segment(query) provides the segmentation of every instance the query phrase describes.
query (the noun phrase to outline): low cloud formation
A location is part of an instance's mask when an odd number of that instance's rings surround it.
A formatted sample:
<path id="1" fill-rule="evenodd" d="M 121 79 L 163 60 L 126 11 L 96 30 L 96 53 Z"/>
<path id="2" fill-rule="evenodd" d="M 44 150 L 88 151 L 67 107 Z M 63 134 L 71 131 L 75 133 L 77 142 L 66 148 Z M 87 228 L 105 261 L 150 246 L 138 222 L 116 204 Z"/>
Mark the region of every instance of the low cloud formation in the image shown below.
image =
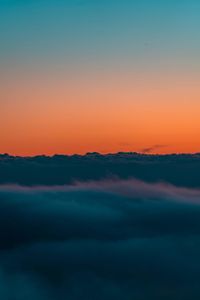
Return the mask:
<path id="1" fill-rule="evenodd" d="M 171 300 L 200 299 L 200 288 L 199 284 L 200 272 L 200 190 L 181 188 L 164 184 L 150 184 L 135 180 L 121 181 L 105 180 L 85 183 L 76 182 L 73 186 L 53 187 L 38 187 L 32 188 L 16 186 L 0 186 L 0 299 L 5 300 L 13 299 L 17 300 L 34 299 L 101 300 L 158 300 L 162 299 Z"/>
<path id="2" fill-rule="evenodd" d="M 140 154 L 131 152 L 102 155 L 96 152 L 88 153 L 84 156 L 78 155 L 67 156 L 65 155 L 55 155 L 51 157 L 46 156 L 26 157 L 17 157 L 6 155 L 0 155 L 0 184 L 15 184 L 27 186 L 34 186 L 43 185 L 48 186 L 65 185 L 69 185 L 77 181 L 87 182 L 93 180 L 104 180 L 116 178 L 121 179 L 128 179 L 132 178 L 151 183 L 164 182 L 178 186 L 193 188 L 200 188 L 200 178 L 199 174 L 200 166 L 200 154 L 184 154 L 160 155 Z"/>

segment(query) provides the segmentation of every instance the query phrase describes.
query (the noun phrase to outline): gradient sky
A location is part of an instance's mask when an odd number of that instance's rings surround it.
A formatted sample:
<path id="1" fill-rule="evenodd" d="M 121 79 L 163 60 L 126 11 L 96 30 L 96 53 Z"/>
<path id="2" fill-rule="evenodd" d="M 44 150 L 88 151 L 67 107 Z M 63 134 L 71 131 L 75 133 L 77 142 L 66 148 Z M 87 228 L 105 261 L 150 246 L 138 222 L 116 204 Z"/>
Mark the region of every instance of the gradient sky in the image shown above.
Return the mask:
<path id="1" fill-rule="evenodd" d="M 0 0 L 0 152 L 22 155 L 65 153 L 83 153 L 91 151 L 107 152 L 128 151 L 141 151 L 157 153 L 184 152 L 200 152 L 200 2 L 196 0 Z"/>

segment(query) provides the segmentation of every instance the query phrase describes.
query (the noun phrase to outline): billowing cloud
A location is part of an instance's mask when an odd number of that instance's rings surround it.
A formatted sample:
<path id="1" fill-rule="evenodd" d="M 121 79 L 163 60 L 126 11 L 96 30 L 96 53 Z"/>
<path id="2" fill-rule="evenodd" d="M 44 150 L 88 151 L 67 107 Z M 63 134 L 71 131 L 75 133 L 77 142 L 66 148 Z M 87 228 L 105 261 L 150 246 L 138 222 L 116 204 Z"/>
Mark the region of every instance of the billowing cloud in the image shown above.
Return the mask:
<path id="1" fill-rule="evenodd" d="M 181 188 L 164 184 L 151 184 L 133 180 L 124 181 L 112 180 L 95 182 L 81 183 L 76 182 L 73 186 L 53 187 L 38 187 L 32 188 L 16 186 L 1 186 L 0 194 L 0 298 L 4 300 L 43 299 L 68 299 L 72 300 L 91 299 L 119 300 L 164 299 L 184 299 L 199 299 L 200 295 L 199 281 L 200 273 L 200 190 Z"/>
<path id="2" fill-rule="evenodd" d="M 0 155 L 0 184 L 17 184 L 27 186 L 31 186 L 46 185 L 51 186 L 71 184 L 76 181 L 87 182 L 93 180 L 101 180 L 117 178 L 120 179 L 127 179 L 134 178 L 151 183 L 164 182 L 178 186 L 194 188 L 200 188 L 200 178 L 199 174 L 200 166 L 200 154 L 160 155 L 148 155 L 129 152 L 103 155 L 95 152 L 93 153 L 88 153 L 84 156 L 78 155 L 67 156 L 63 155 L 57 155 L 50 157 L 46 156 L 26 157 L 15 157 L 7 155 Z"/>

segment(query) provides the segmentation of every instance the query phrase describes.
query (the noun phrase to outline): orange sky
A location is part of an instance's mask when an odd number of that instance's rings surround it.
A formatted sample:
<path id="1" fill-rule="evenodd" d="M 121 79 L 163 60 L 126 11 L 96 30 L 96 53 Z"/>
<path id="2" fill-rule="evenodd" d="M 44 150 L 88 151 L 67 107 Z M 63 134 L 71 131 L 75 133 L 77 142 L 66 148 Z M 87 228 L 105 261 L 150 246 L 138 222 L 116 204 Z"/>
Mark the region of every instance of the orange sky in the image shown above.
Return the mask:
<path id="1" fill-rule="evenodd" d="M 0 152 L 21 155 L 26 155 L 64 153 L 83 153 L 91 151 L 107 152 L 128 151 L 137 151 L 157 145 L 163 145 L 163 147 L 155 147 L 153 153 L 190 152 L 200 152 L 200 119 L 199 115 L 200 109 L 200 89 L 196 74 L 191 77 L 180 74 L 173 74 L 160 72 L 152 74 L 113 72 L 101 72 L 82 74 L 57 72 L 39 72 L 23 70 L 20 74 L 12 72 L 1 78 L 0 91 L 1 95 L 0 110 L 1 130 L 0 135 Z"/>
<path id="2" fill-rule="evenodd" d="M 28 1 L 0 1 L 0 46 L 0 153 L 7 153 L 19 155 L 26 155 L 64 153 L 83 153 L 93 151 L 103 152 L 138 151 L 151 148 L 153 153 L 190 152 L 200 152 L 200 62 L 199 58 L 200 48 L 199 30 L 200 26 L 200 1 L 194 0 L 151 1 L 147 0 L 134 1 L 126 0 L 86 1 L 64 0 L 39 1 L 30 0 Z"/>

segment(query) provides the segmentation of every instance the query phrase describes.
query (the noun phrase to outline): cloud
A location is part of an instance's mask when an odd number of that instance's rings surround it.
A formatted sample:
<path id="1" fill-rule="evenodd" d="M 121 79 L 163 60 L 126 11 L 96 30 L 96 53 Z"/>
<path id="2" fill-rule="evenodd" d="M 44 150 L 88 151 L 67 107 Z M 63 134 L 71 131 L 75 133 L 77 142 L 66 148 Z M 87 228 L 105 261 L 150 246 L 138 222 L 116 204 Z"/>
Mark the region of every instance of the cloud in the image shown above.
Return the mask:
<path id="1" fill-rule="evenodd" d="M 200 190 L 183 188 L 162 184 L 151 184 L 135 180 L 122 181 L 116 180 L 86 182 L 76 182 L 73 186 L 53 187 L 38 187 L 32 188 L 16 186 L 0 186 L 0 298 L 4 300 L 43 299 L 68 299 L 72 300 L 91 299 L 118 300 L 167 299 L 199 299 L 200 295 L 199 281 L 200 271 Z"/>
<path id="2" fill-rule="evenodd" d="M 140 152 L 145 154 L 152 153 L 152 152 L 161 148 L 169 147 L 167 146 L 169 145 L 165 145 L 157 144 L 158 145 L 153 145 L 153 146 L 141 149 Z"/>
<path id="3" fill-rule="evenodd" d="M 93 180 L 104 180 L 116 178 L 121 179 L 128 179 L 133 178 L 151 183 L 164 182 L 178 186 L 194 188 L 200 188 L 200 178 L 199 174 L 200 164 L 200 154 L 160 155 L 147 155 L 129 152 L 121 153 L 102 155 L 98 153 L 89 153 L 83 156 L 79 155 L 65 156 L 67 155 L 55 155 L 51 157 L 46 156 L 26 157 L 15 157 L 7 155 L 0 155 L 0 184 L 17 184 L 27 186 L 40 186 L 44 185 L 53 186 L 71 184 L 77 181 L 87 182 Z"/>

